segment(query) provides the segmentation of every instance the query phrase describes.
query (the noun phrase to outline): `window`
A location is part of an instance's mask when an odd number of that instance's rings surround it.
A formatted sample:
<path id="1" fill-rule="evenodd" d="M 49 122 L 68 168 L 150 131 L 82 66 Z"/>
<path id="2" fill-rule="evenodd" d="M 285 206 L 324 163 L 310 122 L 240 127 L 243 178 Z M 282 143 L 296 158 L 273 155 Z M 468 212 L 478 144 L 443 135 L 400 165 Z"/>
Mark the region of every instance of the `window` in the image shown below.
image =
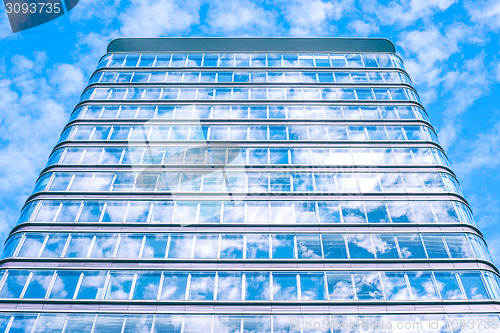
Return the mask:
<path id="1" fill-rule="evenodd" d="M 190 274 L 190 278 L 191 276 L 189 294 L 188 299 L 193 300 L 214 300 L 214 295 L 215 273 L 194 273 Z"/>
<path id="2" fill-rule="evenodd" d="M 185 300 L 186 294 L 186 288 L 189 275 L 188 273 L 178 272 L 173 273 L 171 272 L 163 272 L 163 282 L 160 296 L 160 300 Z"/>
<path id="3" fill-rule="evenodd" d="M 295 258 L 295 254 L 294 235 L 289 235 L 280 234 L 276 235 L 272 235 L 272 259 L 291 259 Z"/>
<path id="4" fill-rule="evenodd" d="M 272 276 L 273 282 L 272 286 L 273 290 L 273 300 L 298 300 L 297 289 L 297 278 L 298 278 L 297 274 L 291 273 L 273 273 Z"/>
<path id="5" fill-rule="evenodd" d="M 161 272 L 137 272 L 136 284 L 134 290 L 133 299 L 146 300 L 153 300 L 157 299 L 159 287 L 161 279 Z"/>

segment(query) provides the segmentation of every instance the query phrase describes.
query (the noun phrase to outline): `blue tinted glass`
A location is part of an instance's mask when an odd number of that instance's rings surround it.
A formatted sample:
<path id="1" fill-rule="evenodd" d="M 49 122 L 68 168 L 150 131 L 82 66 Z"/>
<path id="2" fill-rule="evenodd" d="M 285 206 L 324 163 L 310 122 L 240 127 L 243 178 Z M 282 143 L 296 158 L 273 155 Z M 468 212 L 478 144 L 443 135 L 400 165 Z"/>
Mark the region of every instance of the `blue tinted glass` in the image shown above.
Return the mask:
<path id="1" fill-rule="evenodd" d="M 242 299 L 242 273 L 219 273 L 218 275 L 217 296 L 217 300 L 222 300 L 237 301 Z"/>
<path id="2" fill-rule="evenodd" d="M 65 253 L 65 257 L 70 258 L 86 258 L 88 254 L 93 238 L 93 234 L 71 234 L 69 245 Z"/>
<path id="3" fill-rule="evenodd" d="M 298 300 L 297 287 L 297 275 L 292 273 L 273 273 L 273 300 Z"/>
<path id="4" fill-rule="evenodd" d="M 44 298 L 46 294 L 53 276 L 55 272 L 51 271 L 36 271 L 32 273 L 31 279 L 25 292 L 23 298 Z"/>
<path id="5" fill-rule="evenodd" d="M 418 300 L 423 299 L 439 299 L 435 285 L 434 281 L 433 281 L 431 272 L 409 272 L 405 274 L 407 274 L 413 298 Z"/>
<path id="6" fill-rule="evenodd" d="M 353 276 L 357 298 L 361 300 L 370 299 L 383 299 L 383 295 L 379 277 L 377 272 L 363 272 L 359 273 L 354 273 Z"/>
<path id="7" fill-rule="evenodd" d="M 8 274 L 0 292 L 0 298 L 18 298 L 20 297 L 27 280 L 30 273 L 27 271 L 22 271 L 10 270 L 6 273 Z"/>
<path id="8" fill-rule="evenodd" d="M 295 219 L 296 223 L 317 223 L 318 221 L 316 211 L 316 203 L 313 201 L 305 201 L 303 202 L 297 201 L 294 202 L 295 214 Z M 295 187 L 295 182 L 294 185 Z"/>
<path id="9" fill-rule="evenodd" d="M 55 281 L 50 293 L 49 298 L 54 299 L 72 299 L 74 295 L 81 273 L 73 271 L 57 271 Z"/>
<path id="10" fill-rule="evenodd" d="M 163 282 L 160 295 L 160 300 L 184 300 L 186 296 L 186 287 L 188 279 L 189 274 L 180 272 L 173 273 L 167 272 L 163 272 Z"/>
<path id="11" fill-rule="evenodd" d="M 32 217 L 33 212 L 37 204 L 37 201 L 36 201 L 28 203 L 24 208 L 23 208 L 19 217 L 17 223 L 18 224 L 29 221 Z"/>
<path id="12" fill-rule="evenodd" d="M 272 255 L 273 259 L 291 259 L 295 257 L 294 250 L 295 246 L 294 245 L 294 235 L 286 235 L 280 234 L 278 235 L 272 235 Z"/>
<path id="13" fill-rule="evenodd" d="M 301 296 L 301 300 L 327 300 L 327 291 L 325 285 L 325 278 L 324 274 L 320 273 L 313 273 L 305 274 L 301 273 L 300 276 Z"/>
<path id="14" fill-rule="evenodd" d="M 374 250 L 372 241 L 370 235 L 363 235 L 347 235 L 346 238 L 348 246 L 350 257 L 352 259 L 369 259 L 374 258 Z"/>
<path id="15" fill-rule="evenodd" d="M 339 300 L 354 299 L 355 295 L 351 274 L 347 273 L 327 273 L 327 278 L 329 297 L 330 300 Z"/>
<path id="16" fill-rule="evenodd" d="M 193 300 L 214 300 L 215 277 L 215 273 L 192 273 L 190 283 L 189 294 L 188 299 Z"/>
<path id="17" fill-rule="evenodd" d="M 464 299 L 464 295 L 463 295 L 458 283 L 455 273 L 447 272 L 442 272 L 438 271 L 433 273 L 436 279 L 437 284 L 437 288 L 440 294 L 442 299 Z"/>
<path id="18" fill-rule="evenodd" d="M 87 332 L 91 331 L 94 322 L 95 316 L 96 315 L 79 314 L 77 315 L 72 315 L 68 316 L 68 319 L 66 325 L 66 330 L 69 332 Z"/>
<path id="19" fill-rule="evenodd" d="M 221 235 L 220 250 L 220 259 L 243 259 L 243 237 L 240 235 Z M 247 245 L 248 248 L 248 242 Z"/>
<path id="20" fill-rule="evenodd" d="M 43 244 L 46 237 L 45 235 L 39 234 L 26 234 L 26 236 L 21 248 L 21 249 L 18 254 L 18 257 L 29 257 L 34 258 L 38 257 L 41 248 Z"/>
<path id="21" fill-rule="evenodd" d="M 110 272 L 109 275 L 109 280 L 106 292 L 105 299 L 129 299 L 132 286 L 132 282 L 134 278 L 134 273 L 130 272 Z"/>
<path id="22" fill-rule="evenodd" d="M 152 332 L 156 333 L 165 332 L 177 333 L 181 333 L 183 321 L 183 315 L 156 315 L 155 318 L 153 330 Z"/>
<path id="23" fill-rule="evenodd" d="M 253 272 L 245 273 L 245 300 L 267 300 L 271 299 L 271 291 L 269 277 L 268 273 Z"/>
<path id="24" fill-rule="evenodd" d="M 297 235 L 296 238 L 297 246 L 298 258 L 309 259 L 320 259 L 323 257 L 322 253 L 322 249 L 319 235 Z"/>
<path id="25" fill-rule="evenodd" d="M 35 323 L 37 316 L 36 314 L 31 315 L 21 314 L 16 314 L 15 316 L 14 314 L 14 319 L 9 331 L 14 333 L 31 332 Z"/>
<path id="26" fill-rule="evenodd" d="M 143 251 L 142 254 L 142 258 L 164 258 L 167 246 L 168 236 L 156 235 L 147 235 L 145 238 Z"/>
<path id="27" fill-rule="evenodd" d="M 245 236 L 246 240 L 246 259 L 269 259 L 269 239 L 268 235 L 257 234 L 255 235 L 250 234 Z"/>
<path id="28" fill-rule="evenodd" d="M 12 257 L 14 254 L 21 239 L 23 235 L 24 234 L 16 234 L 12 236 L 11 236 L 6 242 L 2 251 L 1 258 L 5 258 Z"/>
<path id="29" fill-rule="evenodd" d="M 386 205 L 383 203 L 374 203 L 366 202 L 365 205 L 366 212 L 369 224 L 370 223 L 390 223 L 389 217 Z"/>
<path id="30" fill-rule="evenodd" d="M 104 284 L 106 277 L 106 272 L 102 271 L 86 271 L 82 273 L 84 274 L 80 287 L 76 296 L 77 299 L 103 299 L 103 292 Z"/>
<path id="31" fill-rule="evenodd" d="M 111 332 L 117 332 L 117 331 L 121 332 L 123 327 L 124 319 L 125 317 L 122 315 L 116 316 L 118 315 L 98 315 L 93 328 L 92 332 L 104 332 L 102 333 Z"/>
<path id="32" fill-rule="evenodd" d="M 400 248 L 401 254 L 403 258 L 425 258 L 427 257 L 421 240 L 419 235 L 398 235 L 397 240 Z"/>
<path id="33" fill-rule="evenodd" d="M 487 292 L 480 272 L 465 272 L 460 274 L 460 279 L 464 288 L 468 300 L 469 299 L 486 299 L 490 298 Z"/>
<path id="34" fill-rule="evenodd" d="M 394 235 L 388 235 L 382 234 L 376 235 L 372 235 L 372 240 L 374 245 L 375 253 L 377 258 L 386 259 L 392 259 L 400 257 Z"/>
<path id="35" fill-rule="evenodd" d="M 339 204 L 336 202 L 318 202 L 318 209 L 320 221 L 322 223 L 340 223 L 341 221 L 339 208 Z"/>
<path id="36" fill-rule="evenodd" d="M 344 259 L 348 258 L 347 253 L 345 240 L 343 235 L 327 234 L 322 234 L 322 240 L 324 255 L 325 259 Z"/>
<path id="37" fill-rule="evenodd" d="M 90 257 L 95 258 L 113 258 L 114 254 L 117 243 L 118 237 L 116 234 L 111 236 L 99 234 L 100 235 L 96 235 L 95 239 L 90 256 Z"/>
<path id="38" fill-rule="evenodd" d="M 423 241 L 424 241 L 426 250 L 429 258 L 448 258 L 449 256 L 446 250 L 446 247 L 442 236 L 440 235 L 422 235 Z"/>
<path id="39" fill-rule="evenodd" d="M 47 257 L 56 258 L 61 256 L 67 240 L 68 238 L 68 234 L 49 234 L 49 237 L 47 241 L 41 254 L 41 257 Z"/>
<path id="40" fill-rule="evenodd" d="M 385 296 L 387 300 L 406 300 L 410 299 L 410 297 L 406 282 L 405 275 L 403 272 L 386 272 L 381 274 L 382 276 L 382 281 L 384 286 Z"/>
<path id="41" fill-rule="evenodd" d="M 149 315 L 127 315 L 124 328 L 123 327 L 123 332 L 131 333 L 147 331 L 150 332 L 153 321 L 153 316 L 148 314 Z"/>

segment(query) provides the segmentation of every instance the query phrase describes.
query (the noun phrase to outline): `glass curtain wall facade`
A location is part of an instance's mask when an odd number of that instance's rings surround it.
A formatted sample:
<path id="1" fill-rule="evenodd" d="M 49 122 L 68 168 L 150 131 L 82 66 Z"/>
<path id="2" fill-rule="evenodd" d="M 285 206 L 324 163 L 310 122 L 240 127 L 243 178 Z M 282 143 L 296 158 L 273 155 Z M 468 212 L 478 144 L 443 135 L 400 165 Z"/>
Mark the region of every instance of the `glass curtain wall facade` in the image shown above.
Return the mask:
<path id="1" fill-rule="evenodd" d="M 26 203 L 2 253 L 0 284 L 0 332 L 21 332 L 253 332 L 496 332 L 499 328 L 500 277 L 421 102 L 391 42 L 381 39 L 203 39 L 157 39 L 120 39 L 113 41 L 97 67 Z"/>

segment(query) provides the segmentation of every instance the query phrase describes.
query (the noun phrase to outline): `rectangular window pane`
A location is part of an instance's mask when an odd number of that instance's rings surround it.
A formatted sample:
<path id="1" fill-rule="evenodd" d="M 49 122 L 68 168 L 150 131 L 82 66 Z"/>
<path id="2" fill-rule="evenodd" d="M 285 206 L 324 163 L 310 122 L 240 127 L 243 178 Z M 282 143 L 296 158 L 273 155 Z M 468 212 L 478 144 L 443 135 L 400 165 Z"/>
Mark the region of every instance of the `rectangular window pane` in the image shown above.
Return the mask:
<path id="1" fill-rule="evenodd" d="M 74 295 L 81 273 L 72 271 L 57 271 L 56 279 L 49 296 L 50 299 L 72 299 Z"/>
<path id="2" fill-rule="evenodd" d="M 129 299 L 130 292 L 132 287 L 132 283 L 134 278 L 134 273 L 130 272 L 111 272 L 108 285 L 106 294 L 104 299 L 120 300 L 124 300 Z"/>
<path id="3" fill-rule="evenodd" d="M 273 300 L 298 300 L 297 289 L 297 275 L 292 273 L 273 273 Z"/>
<path id="4" fill-rule="evenodd" d="M 341 300 L 354 299 L 355 296 L 352 279 L 350 273 L 327 273 L 327 278 L 329 297 L 330 300 Z"/>
<path id="5" fill-rule="evenodd" d="M 116 257 L 119 258 L 139 258 L 139 255 L 141 248 L 143 240 L 143 235 L 121 235 Z"/>
<path id="6" fill-rule="evenodd" d="M 143 249 L 142 258 L 165 258 L 166 249 L 168 238 L 168 236 L 154 235 L 147 235 L 145 238 L 144 248 Z"/>
<path id="7" fill-rule="evenodd" d="M 300 276 L 301 296 L 301 300 L 326 300 L 327 298 L 325 284 L 324 273 L 311 273 L 307 274 L 301 273 Z"/>
<path id="8" fill-rule="evenodd" d="M 298 258 L 307 259 L 322 259 L 322 250 L 319 235 L 300 235 L 300 234 L 296 236 L 297 246 Z"/>
<path id="9" fill-rule="evenodd" d="M 370 235 L 364 234 L 364 235 L 361 234 L 357 235 L 346 235 L 347 242 L 350 256 L 351 259 L 369 259 L 374 258 L 374 250 L 372 242 Z"/>
<path id="10" fill-rule="evenodd" d="M 287 235 L 280 234 L 276 235 L 272 235 L 272 259 L 292 259 L 295 257 L 294 253 L 295 248 L 294 243 L 294 235 Z"/>
<path id="11" fill-rule="evenodd" d="M 246 259 L 269 259 L 269 239 L 268 235 L 262 234 L 256 234 L 254 235 L 250 234 L 245 236 L 246 240 Z"/>
<path id="12" fill-rule="evenodd" d="M 464 299 L 464 295 L 460 289 L 455 273 L 447 272 L 442 272 L 438 271 L 434 273 L 436 280 L 438 289 L 442 299 Z"/>
<path id="13" fill-rule="evenodd" d="M 465 272 L 459 274 L 460 278 L 466 294 L 467 299 L 487 299 L 491 297 L 489 297 L 480 272 Z"/>
<path id="14" fill-rule="evenodd" d="M 168 252 L 168 258 L 192 258 L 192 250 L 193 246 L 194 236 L 189 234 L 181 235 L 183 234 L 175 234 L 170 236 L 170 244 Z"/>
<path id="15" fill-rule="evenodd" d="M 271 300 L 271 293 L 269 277 L 269 273 L 252 272 L 250 273 L 245 273 L 245 300 Z"/>
<path id="16" fill-rule="evenodd" d="M 401 254 L 403 258 L 426 258 L 425 251 L 421 240 L 419 235 L 414 234 L 412 235 L 398 235 L 397 240 L 400 248 Z"/>
<path id="17" fill-rule="evenodd" d="M 383 299 L 383 295 L 379 277 L 377 272 L 363 272 L 361 273 L 354 273 L 353 277 L 356 289 L 356 295 L 358 300 L 379 299 L 377 300 Z"/>
<path id="18" fill-rule="evenodd" d="M 193 300 L 214 300 L 214 295 L 215 273 L 192 273 L 191 276 L 190 286 L 188 299 Z"/>
<path id="19" fill-rule="evenodd" d="M 163 281 L 160 298 L 162 300 L 185 300 L 186 293 L 186 289 L 188 278 L 188 273 L 178 272 L 173 273 L 169 272 L 163 272 Z"/>
<path id="20" fill-rule="evenodd" d="M 239 273 L 219 273 L 218 278 L 217 299 L 220 300 L 237 301 L 242 299 L 242 275 Z"/>
<path id="21" fill-rule="evenodd" d="M 221 235 L 220 254 L 220 259 L 243 259 L 243 237 L 240 235 Z"/>
<path id="22" fill-rule="evenodd" d="M 448 258 L 449 256 L 446 250 L 446 248 L 445 244 L 441 235 L 423 235 L 422 237 L 425 244 L 425 245 L 429 258 Z"/>
<path id="23" fill-rule="evenodd" d="M 106 276 L 106 272 L 102 271 L 97 272 L 87 271 L 84 274 L 81 285 L 76 298 L 79 299 L 102 299 L 103 293 L 103 289 Z"/>
<path id="24" fill-rule="evenodd" d="M 214 259 L 217 258 L 218 246 L 219 239 L 218 235 L 197 235 L 195 241 L 194 258 L 210 258 Z"/>
<path id="25" fill-rule="evenodd" d="M 136 285 L 134 289 L 133 299 L 152 300 L 157 299 L 160 282 L 161 276 L 161 272 L 139 272 L 137 275 Z"/>
<path id="26" fill-rule="evenodd" d="M 413 298 L 417 300 L 434 299 L 439 299 L 435 285 L 433 281 L 431 272 L 408 272 L 407 274 L 413 296 Z"/>
<path id="27" fill-rule="evenodd" d="M 384 287 L 385 295 L 387 300 L 406 300 L 410 299 L 408 289 L 406 284 L 405 275 L 403 272 L 386 272 L 381 274 L 382 276 L 382 280 Z"/>

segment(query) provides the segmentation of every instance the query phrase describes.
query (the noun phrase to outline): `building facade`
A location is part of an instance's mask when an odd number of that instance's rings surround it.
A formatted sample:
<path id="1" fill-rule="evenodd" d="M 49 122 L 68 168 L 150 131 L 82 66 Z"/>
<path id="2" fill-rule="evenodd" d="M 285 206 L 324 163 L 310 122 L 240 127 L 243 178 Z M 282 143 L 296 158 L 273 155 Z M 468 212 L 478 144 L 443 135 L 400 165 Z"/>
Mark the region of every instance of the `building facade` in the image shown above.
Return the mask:
<path id="1" fill-rule="evenodd" d="M 0 332 L 381 332 L 498 332 L 499 326 L 500 277 L 434 130 L 391 41 L 382 39 L 298 38 L 157 38 L 153 39 L 119 39 L 112 41 L 76 106 L 5 245 L 2 255 L 0 282 Z"/>

